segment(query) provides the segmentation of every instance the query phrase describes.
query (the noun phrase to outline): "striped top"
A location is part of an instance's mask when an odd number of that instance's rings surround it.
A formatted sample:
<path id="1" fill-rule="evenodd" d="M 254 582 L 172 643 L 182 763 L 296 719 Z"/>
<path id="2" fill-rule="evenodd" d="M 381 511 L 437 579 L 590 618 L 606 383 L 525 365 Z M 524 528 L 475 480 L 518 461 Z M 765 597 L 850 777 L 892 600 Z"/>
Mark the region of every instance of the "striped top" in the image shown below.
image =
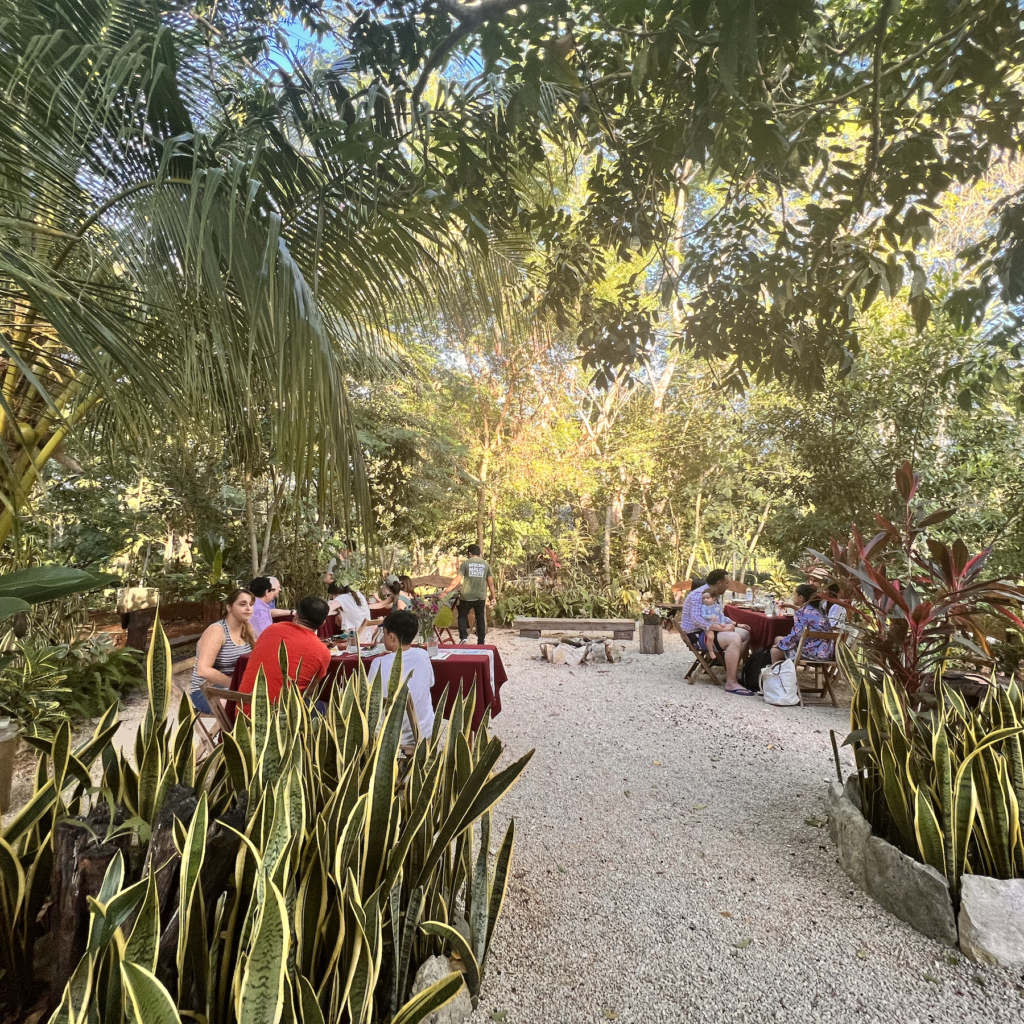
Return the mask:
<path id="1" fill-rule="evenodd" d="M 225 638 L 224 642 L 213 663 L 213 667 L 229 676 L 232 674 L 236 663 L 241 656 L 251 653 L 252 648 L 248 643 L 236 644 L 232 638 L 225 618 L 218 623 L 223 630 Z M 197 693 L 204 680 L 198 673 L 199 641 L 196 648 L 196 661 L 192 671 L 190 690 Z"/>

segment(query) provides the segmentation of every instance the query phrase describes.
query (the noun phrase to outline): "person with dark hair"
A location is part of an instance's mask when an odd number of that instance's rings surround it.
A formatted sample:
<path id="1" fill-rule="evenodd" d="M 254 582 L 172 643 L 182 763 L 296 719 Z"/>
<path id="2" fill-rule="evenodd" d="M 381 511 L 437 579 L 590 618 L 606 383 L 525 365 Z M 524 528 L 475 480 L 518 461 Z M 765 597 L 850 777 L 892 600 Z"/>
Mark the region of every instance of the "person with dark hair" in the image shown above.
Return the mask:
<path id="1" fill-rule="evenodd" d="M 269 697 L 272 702 L 277 700 L 283 683 L 279 651 L 283 643 L 287 654 L 288 676 L 302 692 L 313 682 L 322 679 L 330 664 L 330 652 L 316 632 L 326 619 L 328 612 L 327 602 L 320 597 L 308 596 L 299 601 L 296 611 L 296 622 L 279 622 L 267 627 L 256 641 L 240 686 L 242 692 L 253 693 L 258 672 L 261 667 L 266 677 Z"/>
<path id="2" fill-rule="evenodd" d="M 469 630 L 468 615 L 470 610 L 474 611 L 476 626 L 477 639 L 480 644 L 485 643 L 486 629 L 485 605 L 496 603 L 496 594 L 492 572 L 488 562 L 481 557 L 481 548 L 476 544 L 471 544 L 467 549 L 467 558 L 461 563 L 458 574 L 442 592 L 441 598 L 459 587 L 458 612 L 458 623 L 460 643 L 467 643 Z"/>
<path id="3" fill-rule="evenodd" d="M 407 682 L 415 710 L 421 738 L 429 739 L 432 734 L 434 713 L 431 692 L 434 682 L 433 667 L 429 656 L 423 648 L 411 646 L 419 631 L 419 624 L 415 615 L 408 611 L 395 611 L 388 615 L 382 623 L 384 643 L 389 653 L 375 660 L 372 664 L 370 674 L 371 681 L 377 674 L 381 676 L 386 697 L 392 669 L 398 651 L 402 650 L 402 673 Z M 405 747 L 412 746 L 415 738 L 409 716 L 405 715 L 400 744 Z"/>
<path id="4" fill-rule="evenodd" d="M 681 612 L 679 628 L 690 637 L 691 641 L 709 654 L 712 658 L 721 654 L 726 668 L 725 692 L 737 695 L 753 695 L 753 691 L 747 689 L 740 684 L 738 676 L 739 667 L 748 650 L 750 634 L 748 629 L 735 623 L 725 615 L 724 610 L 721 615 L 707 616 L 704 604 L 705 595 L 710 593 L 717 603 L 729 588 L 732 579 L 726 569 L 713 569 L 708 574 L 705 584 L 692 590 L 684 602 Z M 705 647 L 705 633 L 713 636 L 713 650 Z"/>
<path id="5" fill-rule="evenodd" d="M 776 640 L 771 652 L 773 664 L 795 655 L 803 629 L 826 632 L 833 629 L 827 617 L 821 610 L 817 598 L 818 590 L 816 586 L 808 583 L 797 586 L 790 602 L 794 610 L 794 624 L 791 632 Z M 809 658 L 829 661 L 834 655 L 834 642 L 822 639 L 811 639 L 804 642 L 803 653 Z"/>
<path id="6" fill-rule="evenodd" d="M 198 641 L 190 685 L 190 698 L 197 712 L 204 714 L 212 714 L 208 700 L 199 687 L 204 683 L 230 689 L 232 672 L 240 656 L 250 653 L 257 640 L 250 623 L 255 597 L 248 589 L 237 589 L 228 595 L 225 605 L 225 617 L 205 628 Z"/>
<path id="7" fill-rule="evenodd" d="M 331 583 L 328 587 L 329 603 L 329 614 L 336 614 L 339 619 L 339 628 L 344 631 L 353 631 L 357 633 L 361 630 L 365 622 L 370 620 L 369 606 L 365 596 L 359 591 L 347 584 Z"/>
<path id="8" fill-rule="evenodd" d="M 278 618 L 291 617 L 292 611 L 287 609 L 277 609 L 274 604 L 281 591 L 281 585 L 278 579 L 272 576 L 261 576 L 253 579 L 248 588 L 255 596 L 255 600 L 251 622 L 254 631 L 257 637 Z"/>
<path id="9" fill-rule="evenodd" d="M 413 588 L 411 579 L 406 575 L 399 576 L 394 574 L 389 574 L 385 579 L 382 594 L 386 594 L 384 602 L 386 608 L 396 611 L 407 610 L 412 606 L 413 596 Z"/>

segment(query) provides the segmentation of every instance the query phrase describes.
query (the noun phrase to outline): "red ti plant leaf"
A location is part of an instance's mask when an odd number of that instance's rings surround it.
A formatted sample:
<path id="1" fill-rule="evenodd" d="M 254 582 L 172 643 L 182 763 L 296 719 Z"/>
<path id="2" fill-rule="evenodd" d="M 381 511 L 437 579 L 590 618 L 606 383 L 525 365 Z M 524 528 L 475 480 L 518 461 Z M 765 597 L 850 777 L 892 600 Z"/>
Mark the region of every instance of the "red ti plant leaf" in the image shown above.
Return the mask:
<path id="1" fill-rule="evenodd" d="M 946 509 L 934 512 L 923 519 L 917 524 L 918 529 L 923 530 L 947 520 L 957 513 L 952 509 Z"/>
<path id="2" fill-rule="evenodd" d="M 920 474 L 915 473 L 909 460 L 905 460 L 901 466 L 896 470 L 895 478 L 898 491 L 905 504 L 909 504 L 915 495 L 920 483 Z"/>

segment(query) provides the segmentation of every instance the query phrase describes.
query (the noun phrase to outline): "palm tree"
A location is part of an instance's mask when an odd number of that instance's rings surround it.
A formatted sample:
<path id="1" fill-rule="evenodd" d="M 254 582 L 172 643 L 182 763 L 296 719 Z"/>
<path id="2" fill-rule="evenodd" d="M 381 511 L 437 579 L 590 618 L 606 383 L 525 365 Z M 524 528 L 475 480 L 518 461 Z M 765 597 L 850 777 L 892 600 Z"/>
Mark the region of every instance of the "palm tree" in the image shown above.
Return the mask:
<path id="1" fill-rule="evenodd" d="M 169 431 L 200 422 L 220 434 L 234 461 L 251 478 L 272 462 L 284 480 L 317 471 L 322 495 L 340 494 L 344 511 L 369 509 L 358 441 L 348 415 L 345 378 L 378 370 L 396 350 L 387 327 L 437 294 L 438 260 L 459 250 L 442 204 L 431 202 L 425 177 L 406 162 L 398 128 L 381 116 L 379 96 L 353 99 L 342 85 L 344 67 L 308 71 L 261 64 L 257 41 L 272 28 L 270 20 L 225 31 L 231 5 L 221 4 L 218 25 L 187 9 L 171 14 L 152 0 L 57 0 L 46 5 L 0 0 L 0 286 L 0 544 L 8 538 L 49 460 L 61 457 L 63 440 L 103 411 L 126 444 L 144 445 L 156 423 Z"/>

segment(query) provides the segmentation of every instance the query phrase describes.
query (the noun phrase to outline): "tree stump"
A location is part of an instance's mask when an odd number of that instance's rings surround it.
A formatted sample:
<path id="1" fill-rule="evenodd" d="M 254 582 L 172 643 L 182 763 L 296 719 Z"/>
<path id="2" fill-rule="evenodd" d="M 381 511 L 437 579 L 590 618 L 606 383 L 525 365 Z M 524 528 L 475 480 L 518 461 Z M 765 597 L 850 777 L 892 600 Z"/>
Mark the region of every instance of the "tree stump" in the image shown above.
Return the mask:
<path id="1" fill-rule="evenodd" d="M 640 624 L 639 648 L 640 654 L 662 654 L 664 650 L 663 631 L 660 625 Z"/>

